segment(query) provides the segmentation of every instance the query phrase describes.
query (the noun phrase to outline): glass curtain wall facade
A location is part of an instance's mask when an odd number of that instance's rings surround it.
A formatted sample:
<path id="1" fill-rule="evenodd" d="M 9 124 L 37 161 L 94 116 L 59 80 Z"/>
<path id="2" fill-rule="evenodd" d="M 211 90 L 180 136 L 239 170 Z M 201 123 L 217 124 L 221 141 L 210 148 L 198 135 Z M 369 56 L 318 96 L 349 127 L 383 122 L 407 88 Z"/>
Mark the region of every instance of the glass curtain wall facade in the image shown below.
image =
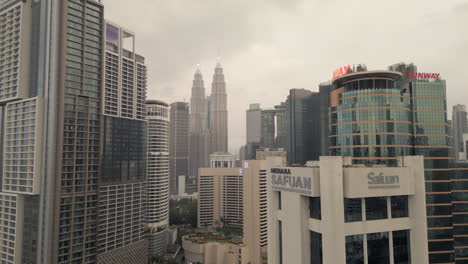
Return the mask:
<path id="1" fill-rule="evenodd" d="M 346 156 L 352 156 L 355 163 L 389 164 L 396 165 L 396 157 L 410 154 L 412 149 L 411 116 L 411 110 L 407 95 L 398 88 L 395 82 L 402 77 L 399 73 L 382 72 L 378 73 L 366 73 L 354 75 L 350 78 L 344 78 L 335 83 L 337 88 L 330 93 L 330 132 L 329 137 L 330 145 L 329 150 L 331 155 Z"/>
<path id="2" fill-rule="evenodd" d="M 459 264 L 468 262 L 468 192 L 466 191 L 468 188 L 468 163 L 464 162 L 458 162 L 460 163 L 455 163 L 452 172 L 452 177 L 450 182 L 451 186 L 452 219 L 453 232 L 454 236 L 455 263 Z"/>
<path id="3" fill-rule="evenodd" d="M 452 158 L 451 152 L 452 146 L 450 146 L 448 135 L 448 126 L 446 100 L 446 89 L 444 80 L 430 80 L 407 79 L 411 96 L 412 116 L 414 136 L 414 155 L 424 155 L 424 161 L 426 184 L 426 196 L 428 224 L 429 257 L 431 263 L 446 263 L 454 261 L 454 237 L 452 219 L 452 195 L 450 183 L 451 179 L 451 170 L 450 165 Z M 406 82 L 401 87 L 406 88 Z"/>
<path id="4" fill-rule="evenodd" d="M 320 138 L 320 126 L 316 125 L 320 123 L 320 94 L 304 89 L 291 89 L 285 105 L 286 105 L 286 146 L 288 163 L 293 164 L 302 165 L 311 160 L 318 160 L 320 155 L 320 148 L 316 147 L 321 145 Z"/>

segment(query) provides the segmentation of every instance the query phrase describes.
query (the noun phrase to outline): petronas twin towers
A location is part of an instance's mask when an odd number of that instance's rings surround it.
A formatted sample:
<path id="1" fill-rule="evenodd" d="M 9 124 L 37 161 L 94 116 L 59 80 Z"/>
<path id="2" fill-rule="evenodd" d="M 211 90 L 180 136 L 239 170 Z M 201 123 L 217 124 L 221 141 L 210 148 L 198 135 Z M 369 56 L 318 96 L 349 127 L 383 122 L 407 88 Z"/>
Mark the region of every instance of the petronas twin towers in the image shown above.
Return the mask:
<path id="1" fill-rule="evenodd" d="M 226 83 L 224 77 L 223 69 L 219 62 L 215 68 L 213 78 L 211 95 L 206 97 L 203 77 L 199 69 L 195 72 L 192 89 L 190 112 L 190 151 L 189 176 L 196 181 L 198 174 L 198 168 L 208 167 L 209 163 L 209 154 L 216 152 L 227 152 L 228 148 L 228 121 L 227 104 Z"/>

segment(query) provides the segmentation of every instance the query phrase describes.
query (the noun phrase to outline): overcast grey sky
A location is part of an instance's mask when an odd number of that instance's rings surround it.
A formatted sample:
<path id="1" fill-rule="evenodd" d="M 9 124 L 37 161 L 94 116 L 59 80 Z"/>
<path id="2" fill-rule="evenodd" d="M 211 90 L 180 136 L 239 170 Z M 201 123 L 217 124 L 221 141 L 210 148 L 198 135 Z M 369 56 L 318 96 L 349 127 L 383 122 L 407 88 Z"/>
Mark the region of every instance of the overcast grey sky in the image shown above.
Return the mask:
<path id="1" fill-rule="evenodd" d="M 399 62 L 415 62 L 420 72 L 438 72 L 447 81 L 448 101 L 449 109 L 454 104 L 468 104 L 468 0 L 234 0 L 103 0 L 107 18 L 136 33 L 136 50 L 146 57 L 149 70 L 148 98 L 164 100 L 169 103 L 185 100 L 189 101 L 193 75 L 199 63 L 204 78 L 206 91 L 211 91 L 211 81 L 218 54 L 220 54 L 227 82 L 229 121 L 229 150 L 236 155 L 240 146 L 245 143 L 245 111 L 250 103 L 261 103 L 262 107 L 270 107 L 285 100 L 290 88 L 302 88 L 318 90 L 318 83 L 331 79 L 332 71 L 342 65 L 365 63 L 369 69 L 385 69 L 388 65 Z"/>

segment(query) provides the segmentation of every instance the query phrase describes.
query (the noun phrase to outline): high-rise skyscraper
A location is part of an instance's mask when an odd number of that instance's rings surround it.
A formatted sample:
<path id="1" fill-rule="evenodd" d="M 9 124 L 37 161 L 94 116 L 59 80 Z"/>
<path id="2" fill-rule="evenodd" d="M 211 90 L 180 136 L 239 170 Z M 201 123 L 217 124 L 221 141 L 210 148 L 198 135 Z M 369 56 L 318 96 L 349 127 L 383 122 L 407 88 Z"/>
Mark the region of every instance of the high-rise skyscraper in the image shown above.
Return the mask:
<path id="1" fill-rule="evenodd" d="M 464 151 L 463 150 L 463 135 L 464 133 L 468 133 L 468 124 L 466 106 L 464 105 L 457 105 L 453 106 L 452 114 L 454 145 L 454 152 L 455 160 L 459 160 L 459 153 Z"/>
<path id="2" fill-rule="evenodd" d="M 1 55 L 2 72 L 0 96 L 2 104 L 2 124 L 4 152 L 2 156 L 3 160 L 1 209 L 3 218 L 0 224 L 3 245 L 0 256 L 3 263 L 54 263 L 77 262 L 96 263 L 99 155 L 101 120 L 101 108 L 103 36 L 102 30 L 104 26 L 103 6 L 95 1 L 46 1 L 1 1 L 0 13 L 4 39 L 9 36 L 9 41 L 3 41 Z"/>
<path id="3" fill-rule="evenodd" d="M 169 222 L 169 131 L 170 127 L 169 120 L 169 105 L 164 102 L 156 100 L 148 100 L 146 103 L 146 117 L 148 124 L 147 138 L 148 154 L 147 186 L 146 191 L 148 246 L 148 257 L 165 254 L 168 243 L 168 237 L 167 230 Z"/>
<path id="4" fill-rule="evenodd" d="M 215 68 L 212 85 L 212 91 L 210 97 L 210 122 L 209 127 L 212 132 L 211 137 L 211 141 L 210 152 L 228 152 L 228 119 L 227 104 L 226 83 L 224 77 L 223 69 L 220 63 L 218 63 Z"/>
<path id="5" fill-rule="evenodd" d="M 461 238 L 467 233 L 462 229 L 455 229 L 453 225 L 466 225 L 466 221 L 460 216 L 465 214 L 459 205 L 455 209 L 451 203 L 463 204 L 466 200 L 462 194 L 466 189 L 461 182 L 466 181 L 462 173 L 458 173 L 457 179 L 452 182 L 451 147 L 448 134 L 448 123 L 446 110 L 446 92 L 445 81 L 440 78 L 438 74 L 428 73 L 418 73 L 415 65 L 396 64 L 390 67 L 390 71 L 363 71 L 350 73 L 334 78 L 329 98 L 329 117 L 330 139 L 329 150 L 332 155 L 351 156 L 354 163 L 396 165 L 398 156 L 415 155 L 424 155 L 424 168 L 425 172 L 429 252 L 430 263 L 453 263 L 456 259 L 463 260 L 465 244 Z"/>
<path id="6" fill-rule="evenodd" d="M 0 243 L 0 263 L 48 264 L 67 263 L 147 263 L 144 223 L 144 183 L 146 172 L 144 105 L 146 90 L 146 69 L 143 58 L 130 49 L 121 46 L 120 39 L 134 37 L 131 32 L 104 21 L 104 6 L 96 0 L 31 1 L 8 0 L 0 2 L 0 23 L 2 38 L 0 53 L 0 82 L 1 142 Z"/>
<path id="7" fill-rule="evenodd" d="M 170 195 L 178 195 L 178 177 L 182 176 L 187 177 L 189 176 L 189 143 L 190 117 L 189 104 L 185 102 L 175 102 L 170 105 L 170 148 L 169 152 L 170 166 Z M 185 191 L 185 186 L 182 187 Z"/>
<path id="8" fill-rule="evenodd" d="M 107 21 L 105 25 L 105 48 L 104 95 L 101 131 L 102 152 L 101 167 L 99 178 L 99 186 L 97 243 L 98 263 L 126 263 L 130 261 L 137 263 L 145 263 L 147 259 L 147 246 L 145 236 L 145 212 L 146 160 L 146 125 L 144 113 L 144 101 L 146 97 L 146 68 L 144 58 L 135 53 L 134 45 L 125 46 L 123 43 L 127 41 L 135 42 L 134 34 L 118 25 Z"/>
<path id="9" fill-rule="evenodd" d="M 203 76 L 198 68 L 194 76 L 191 94 L 190 113 L 190 142 L 189 175 L 188 184 L 197 184 L 198 168 L 208 166 L 208 161 L 210 137 L 211 133 L 208 129 L 208 122 L 207 99 L 205 95 L 205 90 Z"/>
<path id="10" fill-rule="evenodd" d="M 101 140 L 100 135 L 103 128 L 101 119 L 102 105 L 102 96 L 104 40 L 104 6 L 98 2 L 90 0 L 81 1 L 68 0 L 59 2 L 53 1 L 41 1 L 41 5 L 45 5 L 52 9 L 45 19 L 52 18 L 54 24 L 58 25 L 55 32 L 49 32 L 52 36 L 52 43 L 44 43 L 53 49 L 56 44 L 56 50 L 52 52 L 51 60 L 57 59 L 54 76 L 48 84 L 50 89 L 44 99 L 58 105 L 54 112 L 49 109 L 47 119 L 56 121 L 47 125 L 48 148 L 56 151 L 55 155 L 47 156 L 46 171 L 51 168 L 54 172 L 49 172 L 42 184 L 41 202 L 43 207 L 38 226 L 40 233 L 37 259 L 44 263 L 58 263 L 81 262 L 92 263 L 96 261 L 98 220 L 98 189 L 100 167 L 99 160 Z M 58 15 L 56 21 L 54 15 Z M 56 82 L 55 86 L 50 82 Z"/>

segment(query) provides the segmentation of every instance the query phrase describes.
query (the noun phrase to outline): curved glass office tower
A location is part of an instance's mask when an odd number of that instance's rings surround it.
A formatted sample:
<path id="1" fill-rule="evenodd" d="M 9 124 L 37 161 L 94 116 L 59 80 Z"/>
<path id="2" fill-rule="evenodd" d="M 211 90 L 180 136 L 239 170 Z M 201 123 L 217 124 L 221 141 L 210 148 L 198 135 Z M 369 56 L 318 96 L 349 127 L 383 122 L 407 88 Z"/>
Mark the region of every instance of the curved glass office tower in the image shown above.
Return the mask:
<path id="1" fill-rule="evenodd" d="M 330 155 L 352 156 L 356 163 L 372 163 L 395 164 L 397 156 L 411 155 L 412 143 L 411 109 L 407 93 L 399 88 L 396 83 L 403 77 L 401 73 L 388 71 L 374 71 L 349 74 L 335 80 L 334 85 L 335 89 L 330 94 Z"/>

